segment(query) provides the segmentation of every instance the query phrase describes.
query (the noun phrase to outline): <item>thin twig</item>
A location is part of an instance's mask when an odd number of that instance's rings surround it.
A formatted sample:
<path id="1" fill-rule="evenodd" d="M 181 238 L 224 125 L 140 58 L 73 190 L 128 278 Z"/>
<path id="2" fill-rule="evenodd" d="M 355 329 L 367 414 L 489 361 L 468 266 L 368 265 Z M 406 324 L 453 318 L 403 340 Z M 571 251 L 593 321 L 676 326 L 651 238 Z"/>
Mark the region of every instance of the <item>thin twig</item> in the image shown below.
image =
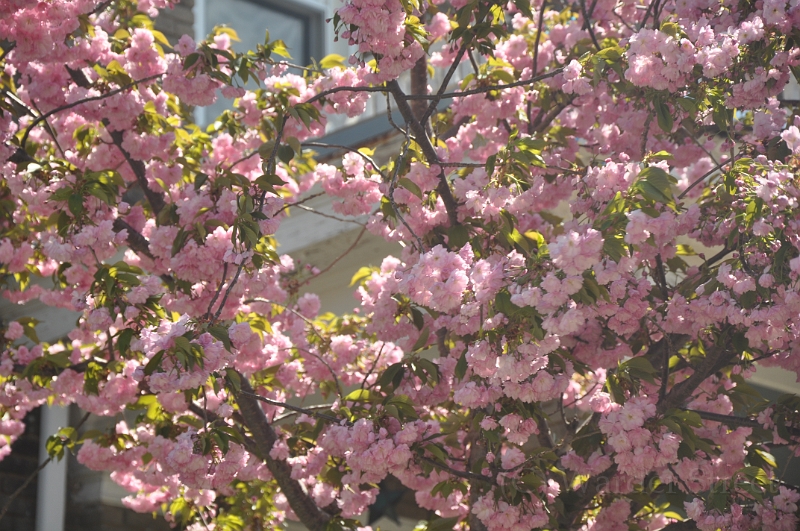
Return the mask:
<path id="1" fill-rule="evenodd" d="M 341 218 L 336 216 L 324 213 L 313 209 L 313 208 L 303 205 L 296 205 L 298 208 L 317 215 L 330 219 L 345 223 L 352 223 L 360 226 L 365 228 L 365 224 L 352 219 Z"/>
<path id="2" fill-rule="evenodd" d="M 285 203 L 284 205 L 276 214 L 281 212 L 292 207 L 301 205 L 302 204 L 318 197 L 326 195 L 325 192 L 317 192 L 319 193 L 312 194 L 292 203 Z"/>
<path id="3" fill-rule="evenodd" d="M 388 180 L 385 174 L 380 169 L 379 165 L 375 162 L 373 158 L 363 153 L 357 149 L 348 146 L 337 144 L 332 144 L 320 142 L 312 142 L 303 142 L 300 146 L 307 147 L 315 147 L 339 149 L 354 153 L 358 155 L 372 166 L 374 170 L 378 172 L 385 180 Z"/>
<path id="4" fill-rule="evenodd" d="M 448 70 L 437 92 L 433 97 L 427 109 L 420 119 L 420 122 L 424 124 L 427 120 L 434 112 L 439 102 L 443 98 L 448 85 L 457 68 L 460 64 L 463 57 L 472 41 L 472 37 L 466 41 L 462 41 L 461 46 L 452 64 Z M 476 21 L 477 23 L 481 21 Z"/>
<path id="5" fill-rule="evenodd" d="M 425 252 L 423 243 L 419 236 L 417 236 L 413 230 L 403 217 L 395 201 L 393 196 L 397 181 L 398 173 L 400 167 L 403 160 L 406 158 L 410 142 L 407 140 L 400 158 L 395 165 L 388 192 L 387 197 L 397 217 L 417 242 L 418 250 L 421 254 Z"/>
<path id="6" fill-rule="evenodd" d="M 360 388 L 363 390 L 367 381 L 367 380 L 372 373 L 376 367 L 382 355 L 386 343 L 382 343 L 379 351 L 375 359 L 370 368 L 362 380 Z"/>
<path id="7" fill-rule="evenodd" d="M 688 192 L 707 178 L 727 164 L 732 163 L 742 157 L 740 152 L 740 156 L 728 161 L 724 161 L 718 164 L 713 168 L 704 174 L 692 183 L 682 192 L 677 196 L 678 200 L 682 199 Z"/>
<path id="8" fill-rule="evenodd" d="M 563 72 L 564 67 L 560 67 L 551 71 L 541 75 L 507 84 L 496 85 L 480 87 L 473 89 L 441 94 L 441 99 L 450 99 L 463 97 L 471 95 L 484 93 L 533 84 L 539 81 L 553 77 Z M 435 97 L 431 95 L 404 95 L 407 100 L 419 99 L 431 99 Z"/>
<path id="9" fill-rule="evenodd" d="M 584 26 L 587 30 L 594 45 L 599 52 L 602 49 L 598 41 L 594 32 L 590 18 L 590 16 L 587 11 L 586 6 L 585 0 L 580 0 L 580 5 L 583 17 L 584 17 Z"/>
<path id="10" fill-rule="evenodd" d="M 700 143 L 698 139 L 685 127 L 682 128 L 686 131 L 687 135 L 693 140 L 693 142 L 705 152 L 707 156 L 709 156 L 714 163 L 718 165 L 720 164 L 719 162 L 710 151 L 708 151 L 702 143 Z"/>
<path id="11" fill-rule="evenodd" d="M 648 139 L 650 127 L 654 114 L 654 112 L 649 112 L 644 124 L 643 133 L 641 144 L 641 153 L 642 157 L 645 157 Z"/>
<path id="12" fill-rule="evenodd" d="M 344 91 L 353 92 L 387 92 L 386 88 L 382 86 L 376 87 L 367 87 L 348 86 L 344 87 L 337 87 L 322 91 L 304 102 L 305 103 L 313 103 L 329 95 Z"/>
<path id="13" fill-rule="evenodd" d="M 435 460 L 427 457 L 421 456 L 420 459 L 443 471 L 460 478 L 470 480 L 476 480 L 493 485 L 496 483 L 490 478 L 469 472 L 454 469 Z"/>
<path id="14" fill-rule="evenodd" d="M 439 157 L 427 134 L 425 127 L 416 119 L 408 102 L 408 97 L 403 91 L 396 80 L 386 83 L 386 85 L 390 90 L 407 125 L 413 131 L 416 136 L 415 140 L 430 164 L 435 164 L 439 163 Z M 458 226 L 458 204 L 452 192 L 444 170 L 440 167 L 437 190 L 447 212 L 448 220 L 451 226 Z"/>
<path id="15" fill-rule="evenodd" d="M 318 405 L 306 406 L 305 409 L 310 410 L 332 410 L 335 404 L 322 404 Z M 299 413 L 304 413 L 302 412 L 292 411 L 292 412 L 273 418 L 272 423 L 275 424 L 279 422 L 295 416 Z"/>
<path id="16" fill-rule="evenodd" d="M 139 84 L 154 80 L 161 77 L 164 74 L 157 74 L 152 76 L 149 76 L 118 88 L 101 95 L 82 99 L 56 108 L 37 117 L 26 129 L 20 142 L 20 146 L 24 148 L 31 130 L 37 125 L 51 116 L 58 113 L 83 104 L 104 99 L 117 94 L 134 87 Z"/>
<path id="17" fill-rule="evenodd" d="M 532 73 L 536 75 L 538 68 L 538 62 L 539 46 L 543 28 L 543 22 L 545 9 L 547 5 L 546 0 L 544 0 L 540 9 L 537 25 L 537 31 L 534 44 L 533 66 Z"/>
<path id="18" fill-rule="evenodd" d="M 344 420 L 335 417 L 317 412 L 311 409 L 303 408 L 291 405 L 287 403 L 273 400 L 254 393 L 248 392 L 242 389 L 239 394 L 250 396 L 259 401 L 275 406 L 290 410 L 295 412 L 304 414 L 338 424 Z M 353 425 L 349 421 L 347 425 Z"/>
<path id="19" fill-rule="evenodd" d="M 260 303 L 264 303 L 279 306 L 305 321 L 309 325 L 320 340 L 325 344 L 327 341 L 311 320 L 301 313 L 286 305 L 272 300 L 260 297 L 255 297 L 242 301 L 243 304 Z"/>
<path id="20" fill-rule="evenodd" d="M 362 226 L 362 229 L 359 233 L 356 238 L 353 242 L 347 249 L 324 268 L 312 276 L 309 280 L 312 280 L 329 271 L 337 263 L 353 250 L 355 248 L 366 231 L 366 226 Z"/>
<path id="21" fill-rule="evenodd" d="M 654 4 L 658 0 L 654 0 L 652 1 L 651 1 L 645 13 L 643 18 L 637 27 L 637 31 L 641 30 L 644 26 L 649 16 Z"/>
<path id="22" fill-rule="evenodd" d="M 241 264 L 237 267 L 237 271 L 228 286 L 216 312 L 211 322 L 212 325 L 218 320 L 221 314 L 226 303 L 227 299 L 232 291 L 233 287 L 235 286 L 242 271 L 243 270 L 245 261 L 243 260 Z"/>
<path id="23" fill-rule="evenodd" d="M 399 127 L 394 121 L 392 116 L 391 99 L 389 96 L 389 92 L 386 92 L 385 95 L 387 107 L 387 117 L 389 122 L 392 127 L 404 136 L 407 137 L 409 136 L 409 132 Z"/>

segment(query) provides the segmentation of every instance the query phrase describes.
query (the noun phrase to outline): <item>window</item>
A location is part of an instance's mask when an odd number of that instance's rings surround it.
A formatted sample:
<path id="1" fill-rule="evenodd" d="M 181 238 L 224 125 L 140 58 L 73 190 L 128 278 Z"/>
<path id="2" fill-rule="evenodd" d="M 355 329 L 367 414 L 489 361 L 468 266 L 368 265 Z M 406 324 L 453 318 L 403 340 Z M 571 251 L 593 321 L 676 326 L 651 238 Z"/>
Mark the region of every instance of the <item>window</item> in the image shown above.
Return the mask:
<path id="1" fill-rule="evenodd" d="M 265 31 L 269 30 L 271 40 L 282 39 L 292 56 L 291 62 L 303 65 L 309 64 L 312 57 L 319 59 L 324 56 L 323 47 L 325 35 L 324 20 L 324 6 L 310 6 L 308 1 L 270 0 L 197 0 L 195 21 L 198 37 L 203 38 L 217 25 L 224 24 L 236 30 L 241 42 L 234 42 L 233 47 L 238 53 L 253 49 L 264 42 Z M 198 110 L 196 117 L 199 123 L 205 124 L 231 106 L 231 102 L 220 95 L 216 104 Z"/>

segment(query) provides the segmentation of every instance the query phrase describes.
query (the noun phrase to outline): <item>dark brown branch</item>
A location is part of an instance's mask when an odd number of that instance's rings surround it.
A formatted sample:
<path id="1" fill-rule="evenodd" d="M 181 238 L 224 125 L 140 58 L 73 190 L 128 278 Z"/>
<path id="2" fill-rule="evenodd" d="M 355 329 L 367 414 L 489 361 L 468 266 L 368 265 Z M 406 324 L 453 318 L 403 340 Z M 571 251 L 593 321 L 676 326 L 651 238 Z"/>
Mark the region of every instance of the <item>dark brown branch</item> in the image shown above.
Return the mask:
<path id="1" fill-rule="evenodd" d="M 650 346 L 644 356 L 653 366 L 657 370 L 662 370 L 664 361 L 669 359 L 669 355 L 673 352 L 672 348 L 679 348 L 692 338 L 688 335 L 674 334 L 670 334 L 668 339 L 665 337 Z"/>
<path id="2" fill-rule="evenodd" d="M 570 105 L 576 96 L 573 95 L 565 102 L 557 104 L 548 114 L 539 113 L 533 124 L 533 132 L 538 133 L 542 131 L 551 124 L 560 113 Z"/>
<path id="3" fill-rule="evenodd" d="M 150 250 L 148 240 L 140 233 L 124 220 L 120 218 L 116 218 L 113 223 L 113 230 L 118 233 L 124 230 L 127 231 L 127 236 L 126 240 L 129 248 L 138 254 L 146 256 L 152 260 L 155 259 Z"/>
<path id="4" fill-rule="evenodd" d="M 451 99 L 489 92 L 502 90 L 515 87 L 529 85 L 555 76 L 563 72 L 563 66 L 541 75 L 507 84 L 485 86 L 473 89 L 442 94 L 440 99 Z M 426 95 L 422 96 L 416 95 L 405 95 L 406 99 L 410 100 L 419 99 L 431 100 L 437 96 L 431 95 Z"/>
<path id="5" fill-rule="evenodd" d="M 582 13 L 584 19 L 584 23 L 583 27 L 588 31 L 591 39 L 594 45 L 599 52 L 601 47 L 596 38 L 589 13 L 587 12 L 585 0 L 580 0 L 580 5 Z"/>
<path id="6" fill-rule="evenodd" d="M 134 87 L 139 84 L 154 80 L 162 76 L 162 73 L 144 78 L 97 96 L 86 98 L 58 107 L 39 116 L 27 127 L 19 144 L 24 148 L 31 131 L 37 125 L 51 116 L 68 109 L 73 108 L 82 104 L 101 100 L 117 94 Z"/>
<path id="7" fill-rule="evenodd" d="M 387 87 L 393 96 L 401 114 L 412 130 L 425 156 L 431 164 L 438 164 L 439 161 L 438 156 L 423 125 L 415 118 L 413 111 L 409 105 L 406 97 L 396 80 L 387 83 Z M 437 191 L 445 206 L 451 226 L 458 225 L 457 214 L 457 210 L 458 204 L 453 196 L 443 170 L 441 170 L 439 176 L 439 183 L 437 187 Z"/>
<path id="8" fill-rule="evenodd" d="M 133 158 L 123 147 L 123 132 L 118 130 L 112 131 L 108 130 L 114 144 L 116 145 L 131 168 L 139 185 L 143 192 L 154 214 L 158 215 L 165 206 L 165 202 L 162 194 L 152 190 L 149 186 L 146 174 L 146 170 L 144 162 Z M 103 124 L 107 127 L 109 122 L 104 119 Z"/>
<path id="9" fill-rule="evenodd" d="M 670 523 L 660 531 L 697 531 L 698 528 L 696 523 L 692 520 L 685 520 L 687 521 L 676 522 Z"/>
<path id="10" fill-rule="evenodd" d="M 238 267 L 235 274 L 228 286 L 225 292 L 216 312 L 215 313 L 211 322 L 212 324 L 216 322 L 219 318 L 223 310 L 228 298 L 234 287 L 238 281 L 240 275 L 244 267 L 244 260 Z M 220 287 L 223 285 L 221 283 Z"/>
<path id="11" fill-rule="evenodd" d="M 663 400 L 659 400 L 657 408 L 657 412 L 661 414 L 670 409 L 677 407 L 681 407 L 703 381 L 728 363 L 736 353 L 727 349 L 728 338 L 725 339 L 722 345 L 715 345 L 708 349 L 705 357 L 690 377 L 674 386 L 666 395 Z"/>
<path id="12" fill-rule="evenodd" d="M 730 427 L 739 427 L 762 428 L 764 427 L 755 419 L 744 417 L 720 414 L 692 409 L 684 409 L 687 411 L 695 413 L 703 419 L 706 420 L 722 423 Z M 790 434 L 794 436 L 800 436 L 800 428 L 798 428 L 787 426 L 787 429 Z"/>
<path id="13" fill-rule="evenodd" d="M 657 281 L 662 292 L 665 302 L 669 297 L 669 290 L 666 278 L 662 260 L 661 255 L 657 253 L 656 258 L 656 266 L 655 270 L 657 277 Z"/>
<path id="14" fill-rule="evenodd" d="M 491 478 L 469 472 L 462 471 L 454 469 L 435 460 L 427 457 L 422 456 L 420 459 L 425 462 L 430 464 L 435 467 L 452 475 L 463 479 L 483 482 L 492 485 L 496 484 Z"/>
<path id="15" fill-rule="evenodd" d="M 463 42 L 452 64 L 448 70 L 435 96 L 431 101 L 427 108 L 422 115 L 420 119 L 423 123 L 432 115 L 442 98 L 453 75 L 460 64 L 466 51 L 468 49 L 472 39 Z M 412 93 L 416 95 L 421 94 L 426 94 L 426 92 L 417 91 L 412 89 Z"/>
<path id="16" fill-rule="evenodd" d="M 423 95 L 427 94 L 428 79 L 427 72 L 427 56 L 423 55 L 414 65 L 410 71 L 411 79 L 411 93 L 417 95 Z M 411 104 L 415 118 L 425 125 L 427 118 L 427 112 L 430 108 L 427 108 L 424 100 L 416 100 Z"/>
<path id="17" fill-rule="evenodd" d="M 654 5 L 657 1 L 658 0 L 655 0 L 651 1 L 642 19 L 637 28 L 637 31 L 641 30 L 645 25 L 648 18 L 652 10 Z"/>
<path id="18" fill-rule="evenodd" d="M 274 406 L 279 407 L 310 416 L 336 424 L 340 423 L 342 419 L 317 412 L 311 409 L 294 406 L 290 404 L 270 399 L 257 394 L 245 391 L 241 391 L 241 393 L 252 397 L 257 400 Z"/>
<path id="19" fill-rule="evenodd" d="M 544 0 L 540 9 L 538 17 L 536 39 L 535 37 L 534 47 L 533 66 L 532 73 L 536 75 L 538 68 L 538 50 L 542 33 L 543 27 L 543 23 L 544 13 L 548 2 Z"/>
<path id="20" fill-rule="evenodd" d="M 576 491 L 568 492 L 567 496 L 572 497 L 577 494 L 578 498 L 569 504 L 567 514 L 565 515 L 566 521 L 563 529 L 573 529 L 580 526 L 580 518 L 585 512 L 586 507 L 594 498 L 609 482 L 617 472 L 617 465 L 613 464 L 610 468 L 598 475 L 592 477 L 580 487 L 580 494 Z"/>
<path id="21" fill-rule="evenodd" d="M 311 531 L 325 531 L 331 517 L 321 510 L 299 482 L 291 478 L 292 468 L 285 460 L 277 460 L 270 457 L 270 452 L 278 438 L 274 430 L 267 420 L 266 416 L 260 407 L 248 379 L 241 377 L 242 390 L 237 396 L 238 404 L 246 425 L 252 434 L 259 457 L 263 459 L 275 479 L 293 511 L 304 525 Z"/>

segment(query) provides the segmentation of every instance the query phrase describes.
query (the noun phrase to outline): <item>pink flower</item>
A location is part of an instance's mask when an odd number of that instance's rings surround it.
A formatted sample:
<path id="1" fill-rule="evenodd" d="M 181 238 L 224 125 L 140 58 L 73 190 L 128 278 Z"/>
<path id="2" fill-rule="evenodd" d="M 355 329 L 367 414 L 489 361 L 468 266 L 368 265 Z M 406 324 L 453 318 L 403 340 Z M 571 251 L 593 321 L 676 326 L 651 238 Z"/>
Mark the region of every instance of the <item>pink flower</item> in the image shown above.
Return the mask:
<path id="1" fill-rule="evenodd" d="M 8 328 L 4 335 L 5 338 L 11 341 L 17 340 L 22 337 L 24 333 L 24 329 L 22 325 L 16 321 L 9 322 Z"/>

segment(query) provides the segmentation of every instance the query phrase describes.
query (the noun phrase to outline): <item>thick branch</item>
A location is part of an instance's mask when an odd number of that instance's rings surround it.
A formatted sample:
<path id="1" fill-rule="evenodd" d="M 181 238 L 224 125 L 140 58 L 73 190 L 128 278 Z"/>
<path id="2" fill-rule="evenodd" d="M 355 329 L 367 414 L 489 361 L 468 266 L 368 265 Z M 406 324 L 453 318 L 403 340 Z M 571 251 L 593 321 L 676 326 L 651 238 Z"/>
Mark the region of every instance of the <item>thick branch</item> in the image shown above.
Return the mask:
<path id="1" fill-rule="evenodd" d="M 425 156 L 431 164 L 438 164 L 439 160 L 436 152 L 424 127 L 416 118 L 413 111 L 409 105 L 406 97 L 396 80 L 387 83 L 387 87 L 393 96 L 400 112 L 404 119 L 409 125 L 414 133 L 416 142 L 419 144 Z M 443 170 L 441 170 L 439 176 L 439 183 L 437 190 L 445 206 L 451 226 L 457 225 L 457 203 L 451 192 L 450 187 Z"/>
<path id="2" fill-rule="evenodd" d="M 268 468 L 286 497 L 289 504 L 302 523 L 311 531 L 325 531 L 330 516 L 321 510 L 299 482 L 291 478 L 292 467 L 283 460 L 276 460 L 270 457 L 270 451 L 278 438 L 275 432 L 268 422 L 266 416 L 253 396 L 253 390 L 246 378 L 242 378 L 242 390 L 237 397 L 238 404 L 246 425 L 251 432 L 260 456 L 266 463 Z"/>
<path id="3" fill-rule="evenodd" d="M 124 220 L 118 218 L 113 221 L 113 230 L 116 232 L 127 231 L 127 236 L 126 240 L 130 249 L 138 254 L 146 256 L 153 260 L 155 259 L 150 250 L 148 240 L 140 233 Z"/>
<path id="4" fill-rule="evenodd" d="M 146 176 L 146 169 L 143 161 L 134 159 L 123 147 L 123 132 L 117 130 L 109 132 L 113 142 L 121 152 L 131 168 L 139 185 L 148 201 L 153 212 L 158 215 L 166 204 L 161 194 L 150 189 Z M 104 125 L 108 125 L 106 120 L 104 120 Z"/>
<path id="5" fill-rule="evenodd" d="M 467 458 L 467 466 L 468 470 L 473 470 L 486 458 L 487 452 L 486 442 L 480 439 L 480 430 L 475 430 L 468 435 L 469 441 L 469 452 Z M 469 492 L 469 512 L 468 521 L 470 531 L 486 531 L 487 527 L 476 515 L 472 513 L 472 509 L 485 492 L 484 486 L 471 482 Z"/>
<path id="6" fill-rule="evenodd" d="M 411 93 L 417 95 L 423 95 L 427 94 L 428 79 L 427 74 L 427 56 L 423 55 L 415 64 L 411 70 Z M 426 121 L 427 113 L 426 114 L 427 107 L 424 100 L 414 100 L 411 105 L 416 119 L 424 125 Z"/>
<path id="7" fill-rule="evenodd" d="M 722 367 L 733 357 L 735 353 L 727 349 L 727 340 L 722 346 L 715 346 L 708 350 L 705 358 L 695 370 L 689 378 L 675 385 L 663 399 L 659 401 L 657 408 L 658 413 L 662 414 L 669 409 L 682 406 L 686 401 L 703 381 Z"/>
<path id="8" fill-rule="evenodd" d="M 650 346 L 650 347 L 644 356 L 653 366 L 656 370 L 663 369 L 664 357 L 665 353 L 671 354 L 670 349 L 682 346 L 692 338 L 688 335 L 674 334 L 670 334 L 668 339 L 665 337 Z"/>
<path id="9" fill-rule="evenodd" d="M 727 415 L 697 410 L 687 409 L 685 410 L 687 411 L 695 413 L 703 419 L 724 424 L 729 427 L 740 427 L 761 428 L 763 427 L 757 420 L 746 417 Z M 800 429 L 789 426 L 787 426 L 787 431 L 794 436 L 800 436 Z"/>

